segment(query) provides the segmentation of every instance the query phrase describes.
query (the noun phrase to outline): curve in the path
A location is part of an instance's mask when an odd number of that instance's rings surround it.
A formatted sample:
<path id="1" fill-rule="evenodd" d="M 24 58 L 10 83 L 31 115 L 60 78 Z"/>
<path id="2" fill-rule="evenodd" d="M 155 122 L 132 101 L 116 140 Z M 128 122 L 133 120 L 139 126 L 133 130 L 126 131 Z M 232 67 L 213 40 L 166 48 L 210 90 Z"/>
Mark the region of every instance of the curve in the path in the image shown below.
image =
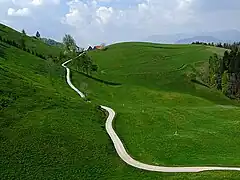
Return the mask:
<path id="1" fill-rule="evenodd" d="M 85 95 L 74 86 L 71 82 L 70 73 L 70 69 L 65 65 L 68 63 L 72 61 L 72 60 L 73 59 L 69 60 L 62 64 L 62 65 L 66 70 L 67 72 L 66 77 L 68 85 L 75 91 L 79 94 L 81 98 L 85 98 Z"/>
<path id="2" fill-rule="evenodd" d="M 139 169 L 150 171 L 159 172 L 176 172 L 174 173 L 181 172 L 187 172 L 194 173 L 192 172 L 211 171 L 240 171 L 240 167 L 203 167 L 174 167 L 156 166 L 143 163 L 140 162 L 132 158 L 127 152 L 122 142 L 114 130 L 112 126 L 113 120 L 115 116 L 115 114 L 114 110 L 110 108 L 105 106 L 101 106 L 102 109 L 108 112 L 108 117 L 105 125 L 107 133 L 108 133 L 120 158 L 129 165 Z M 61 65 L 66 69 L 67 72 L 66 77 L 68 85 L 75 91 L 79 94 L 81 98 L 85 98 L 85 95 L 74 86 L 71 81 L 70 76 L 70 69 L 65 65 L 68 63 L 73 60 L 72 59 L 68 61 L 67 61 Z"/>

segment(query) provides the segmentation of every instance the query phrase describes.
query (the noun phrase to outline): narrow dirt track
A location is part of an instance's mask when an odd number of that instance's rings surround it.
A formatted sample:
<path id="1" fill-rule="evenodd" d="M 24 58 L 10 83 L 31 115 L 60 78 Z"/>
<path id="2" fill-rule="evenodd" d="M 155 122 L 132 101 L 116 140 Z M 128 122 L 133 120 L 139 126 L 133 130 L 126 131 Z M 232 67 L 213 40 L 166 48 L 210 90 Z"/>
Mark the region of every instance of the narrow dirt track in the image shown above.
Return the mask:
<path id="1" fill-rule="evenodd" d="M 105 106 L 101 106 L 101 108 L 107 112 L 108 112 L 108 117 L 105 126 L 106 130 L 109 135 L 120 158 L 129 165 L 139 169 L 156 172 L 187 172 L 192 173 L 206 171 L 240 171 L 240 167 L 189 167 L 174 167 L 156 166 L 142 163 L 138 161 L 133 159 L 127 152 L 122 142 L 114 130 L 112 126 L 113 121 L 115 116 L 115 114 L 114 110 L 110 108 Z M 70 69 L 65 65 L 68 63 L 72 61 L 72 58 L 61 65 L 67 70 L 66 78 L 68 85 L 75 91 L 79 94 L 81 98 L 85 98 L 85 95 L 72 84 L 70 77 Z"/>

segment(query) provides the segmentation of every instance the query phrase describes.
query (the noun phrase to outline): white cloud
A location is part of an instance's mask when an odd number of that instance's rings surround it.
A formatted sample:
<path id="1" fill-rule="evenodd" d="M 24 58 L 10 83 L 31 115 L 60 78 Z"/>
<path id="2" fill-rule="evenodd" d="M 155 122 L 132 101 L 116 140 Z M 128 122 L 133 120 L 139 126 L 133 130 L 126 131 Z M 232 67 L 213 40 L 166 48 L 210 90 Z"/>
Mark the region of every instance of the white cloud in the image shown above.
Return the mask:
<path id="1" fill-rule="evenodd" d="M 96 11 L 96 16 L 100 18 L 101 22 L 104 24 L 108 23 L 108 22 L 111 17 L 113 13 L 113 9 L 112 7 L 106 8 L 108 7 L 99 7 Z"/>
<path id="2" fill-rule="evenodd" d="M 96 1 L 108 3 L 112 2 L 112 0 L 96 0 Z"/>
<path id="3" fill-rule="evenodd" d="M 66 14 L 64 18 L 62 18 L 62 23 L 64 24 L 68 24 L 72 26 L 82 26 L 83 28 L 87 26 L 90 22 L 91 23 L 93 16 L 92 12 L 89 7 L 88 4 L 83 3 L 82 1 L 74 0 L 75 1 L 70 1 L 68 4 L 69 8 L 69 12 Z"/>
<path id="4" fill-rule="evenodd" d="M 8 11 L 8 15 L 11 16 L 29 16 L 30 14 L 30 10 L 27 8 L 18 9 L 16 10 L 12 8 L 9 8 Z"/>
<path id="5" fill-rule="evenodd" d="M 17 6 L 24 7 L 39 6 L 46 5 L 55 4 L 59 4 L 60 2 L 60 0 L 12 0 L 12 3 Z"/>
<path id="6" fill-rule="evenodd" d="M 0 0 L 0 20 L 19 28 L 28 28 L 33 31 L 39 30 L 50 36 L 54 36 L 58 33 L 58 37 L 62 36 L 66 33 L 71 33 L 81 45 L 92 44 L 104 42 L 108 43 L 122 40 L 140 40 L 150 35 L 157 34 L 165 34 L 191 31 L 214 30 L 223 28 L 223 19 L 228 29 L 235 28 L 240 29 L 240 25 L 237 18 L 231 18 L 240 16 L 240 0 L 231 0 L 231 4 L 226 0 L 137 0 L 50 0 Z M 30 15 L 31 19 L 23 20 L 27 18 L 17 18 L 12 16 L 23 16 Z"/>
<path id="7" fill-rule="evenodd" d="M 143 11 L 145 11 L 149 9 L 149 5 L 148 5 L 144 3 L 140 3 L 139 5 L 138 3 L 138 8 L 140 12 Z"/>
<path id="8" fill-rule="evenodd" d="M 195 0 L 178 0 L 178 9 L 184 9 L 182 10 L 186 9 L 189 10 L 189 9 L 194 1 Z"/>
<path id="9" fill-rule="evenodd" d="M 56 39 L 61 39 L 65 32 L 69 31 L 69 26 L 63 26 L 60 21 L 62 16 L 66 13 L 60 9 L 65 7 L 61 4 L 59 0 L 43 0 L 42 3 L 43 4 L 35 5 L 32 4 L 33 0 L 0 0 L 0 22 L 12 27 L 20 31 L 23 29 L 25 29 L 28 35 L 35 35 L 38 30 L 42 36 L 49 37 Z"/>
<path id="10" fill-rule="evenodd" d="M 42 5 L 43 1 L 44 0 L 33 0 L 31 3 L 36 6 Z"/>
<path id="11" fill-rule="evenodd" d="M 169 32 L 169 28 L 175 24 L 183 26 L 192 18 L 191 3 L 192 0 L 172 0 L 168 1 L 162 0 L 140 0 L 138 4 L 129 8 L 122 9 L 110 7 L 102 6 L 96 1 L 87 1 L 84 3 L 78 0 L 73 0 L 68 3 L 69 8 L 69 12 L 65 16 L 62 21 L 63 23 L 71 26 L 75 32 L 74 34 L 79 37 L 81 43 L 83 39 L 87 39 L 90 43 L 93 41 L 97 42 L 104 41 L 111 42 L 129 38 L 134 39 L 138 39 L 156 32 Z"/>

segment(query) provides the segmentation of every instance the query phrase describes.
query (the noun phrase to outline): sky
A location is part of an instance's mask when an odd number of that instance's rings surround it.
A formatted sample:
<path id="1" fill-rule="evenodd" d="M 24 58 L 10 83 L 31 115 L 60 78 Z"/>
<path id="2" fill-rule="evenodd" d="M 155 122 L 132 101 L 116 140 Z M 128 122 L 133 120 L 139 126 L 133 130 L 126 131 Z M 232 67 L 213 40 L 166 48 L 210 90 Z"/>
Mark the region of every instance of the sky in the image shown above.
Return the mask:
<path id="1" fill-rule="evenodd" d="M 84 47 L 104 43 L 106 44 L 123 41 L 139 41 L 149 36 L 157 34 L 166 34 L 194 32 L 211 31 L 229 29 L 235 29 L 240 30 L 240 25 L 239 21 L 240 13 L 240 0 L 0 0 L 0 22 L 19 30 L 25 29 L 28 34 L 32 35 L 39 31 L 42 37 L 49 37 L 61 41 L 64 34 L 71 34 L 75 39 L 79 46 Z"/>

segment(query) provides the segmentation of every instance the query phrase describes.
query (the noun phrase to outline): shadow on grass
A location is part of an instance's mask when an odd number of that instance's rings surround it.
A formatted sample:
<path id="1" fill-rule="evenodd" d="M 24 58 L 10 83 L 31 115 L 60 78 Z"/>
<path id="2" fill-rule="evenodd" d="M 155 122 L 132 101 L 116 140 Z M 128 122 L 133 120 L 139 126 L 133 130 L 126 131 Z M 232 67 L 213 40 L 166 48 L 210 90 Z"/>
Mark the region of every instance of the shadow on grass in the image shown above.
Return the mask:
<path id="1" fill-rule="evenodd" d="M 223 94 L 219 91 L 215 89 L 215 90 L 213 89 L 209 86 L 197 80 L 192 80 L 190 81 L 201 86 L 208 88 L 205 90 L 203 89 L 199 91 L 194 91 L 196 92 L 192 93 L 191 94 L 205 99 L 220 105 L 233 105 L 238 107 L 240 106 L 239 101 L 235 98 L 228 97 Z"/>
<path id="2" fill-rule="evenodd" d="M 99 82 L 107 85 L 118 86 L 123 84 L 119 83 L 118 83 L 106 81 L 92 76 L 84 73 L 82 72 L 80 72 L 76 70 L 71 69 L 74 71 L 80 74 L 84 75 L 84 76 Z"/>
<path id="3" fill-rule="evenodd" d="M 193 79 L 190 81 L 196 84 L 204 86 L 208 88 L 209 88 L 211 87 L 195 79 Z"/>

